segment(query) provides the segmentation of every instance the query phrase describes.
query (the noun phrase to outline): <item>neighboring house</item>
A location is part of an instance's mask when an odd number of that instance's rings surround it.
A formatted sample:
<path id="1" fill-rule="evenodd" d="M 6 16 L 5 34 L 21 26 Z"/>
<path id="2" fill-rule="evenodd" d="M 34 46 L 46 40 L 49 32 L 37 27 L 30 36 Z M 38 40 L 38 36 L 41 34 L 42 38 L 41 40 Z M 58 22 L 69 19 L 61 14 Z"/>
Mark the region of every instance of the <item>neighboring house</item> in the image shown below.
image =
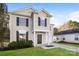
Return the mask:
<path id="1" fill-rule="evenodd" d="M 73 29 L 71 30 L 67 30 L 59 32 L 54 34 L 54 41 L 62 41 L 74 43 L 79 43 L 79 29 Z"/>
<path id="2" fill-rule="evenodd" d="M 32 8 L 25 8 L 23 9 L 19 9 L 13 12 L 9 12 L 10 20 L 9 20 L 10 34 L 10 42 L 15 41 L 22 40 L 23 39 L 28 40 L 32 40 L 34 45 L 34 46 L 43 45 L 43 44 L 46 45 L 52 43 L 53 37 L 53 25 L 50 25 L 50 17 L 52 17 L 47 11 L 43 9 L 41 10 L 36 10 Z"/>

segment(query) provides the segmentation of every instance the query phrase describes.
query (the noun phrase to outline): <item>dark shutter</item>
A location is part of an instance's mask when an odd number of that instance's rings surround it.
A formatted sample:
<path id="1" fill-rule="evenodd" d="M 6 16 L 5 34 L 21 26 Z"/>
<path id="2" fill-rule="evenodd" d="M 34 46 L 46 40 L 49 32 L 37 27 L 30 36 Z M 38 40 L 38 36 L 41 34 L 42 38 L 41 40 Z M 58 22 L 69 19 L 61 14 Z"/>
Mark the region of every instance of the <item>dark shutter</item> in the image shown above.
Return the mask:
<path id="1" fill-rule="evenodd" d="M 19 17 L 16 17 L 16 23 L 18 27 L 19 25 Z"/>
<path id="2" fill-rule="evenodd" d="M 26 26 L 29 26 L 29 21 L 30 20 L 26 19 Z"/>
<path id="3" fill-rule="evenodd" d="M 38 26 L 42 25 L 41 24 L 41 21 L 39 16 L 38 18 Z"/>
<path id="4" fill-rule="evenodd" d="M 45 19 L 45 26 L 47 26 L 47 19 Z"/>
<path id="5" fill-rule="evenodd" d="M 16 38 L 18 42 L 19 40 L 19 33 L 20 32 L 16 31 Z"/>
<path id="6" fill-rule="evenodd" d="M 28 32 L 26 32 L 26 40 L 28 40 Z"/>

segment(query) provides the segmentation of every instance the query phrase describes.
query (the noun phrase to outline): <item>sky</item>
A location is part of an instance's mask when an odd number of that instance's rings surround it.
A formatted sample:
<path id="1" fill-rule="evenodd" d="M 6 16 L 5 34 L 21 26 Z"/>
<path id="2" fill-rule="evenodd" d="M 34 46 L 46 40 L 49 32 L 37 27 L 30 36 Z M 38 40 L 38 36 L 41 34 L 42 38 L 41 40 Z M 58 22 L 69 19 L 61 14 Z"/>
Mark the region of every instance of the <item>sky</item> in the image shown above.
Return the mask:
<path id="1" fill-rule="evenodd" d="M 54 24 L 55 27 L 58 27 L 62 25 L 69 20 L 71 20 L 78 21 L 79 23 L 79 4 L 77 3 L 8 3 L 7 6 L 8 6 L 8 10 L 9 12 L 14 11 L 17 9 L 22 8 L 26 8 L 24 7 L 28 8 L 26 7 L 32 7 L 38 10 L 43 8 L 44 9 L 48 11 L 53 17 L 50 19 L 50 23 Z"/>

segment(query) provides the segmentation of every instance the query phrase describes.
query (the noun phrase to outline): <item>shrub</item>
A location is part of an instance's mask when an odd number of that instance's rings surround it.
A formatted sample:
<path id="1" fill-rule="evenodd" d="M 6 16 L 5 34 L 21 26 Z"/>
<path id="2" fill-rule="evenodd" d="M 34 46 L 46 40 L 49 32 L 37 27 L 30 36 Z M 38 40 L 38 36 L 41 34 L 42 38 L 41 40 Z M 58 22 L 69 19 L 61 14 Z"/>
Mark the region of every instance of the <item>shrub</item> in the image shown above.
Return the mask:
<path id="1" fill-rule="evenodd" d="M 26 43 L 24 39 L 17 42 L 17 48 L 25 48 L 26 47 Z"/>
<path id="2" fill-rule="evenodd" d="M 17 42 L 14 41 L 10 43 L 9 42 L 8 47 L 11 49 L 16 49 L 17 47 Z"/>
<path id="3" fill-rule="evenodd" d="M 8 47 L 11 49 L 17 49 L 22 48 L 33 47 L 33 46 L 32 42 L 33 44 L 32 40 L 27 40 L 27 41 L 23 39 L 21 40 L 17 41 L 19 42 L 12 41 L 14 42 L 9 43 Z"/>
<path id="4" fill-rule="evenodd" d="M 33 44 L 32 40 L 27 40 L 25 45 L 27 46 L 25 47 L 33 47 Z"/>

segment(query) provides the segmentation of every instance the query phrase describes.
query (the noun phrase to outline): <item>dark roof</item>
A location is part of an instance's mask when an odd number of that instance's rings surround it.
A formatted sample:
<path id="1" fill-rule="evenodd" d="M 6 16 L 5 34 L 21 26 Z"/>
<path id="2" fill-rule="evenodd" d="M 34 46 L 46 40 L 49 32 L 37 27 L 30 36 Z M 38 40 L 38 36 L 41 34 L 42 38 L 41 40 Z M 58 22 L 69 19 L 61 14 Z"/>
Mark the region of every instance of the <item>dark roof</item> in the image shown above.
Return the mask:
<path id="1" fill-rule="evenodd" d="M 75 29 L 67 30 L 56 33 L 53 34 L 55 35 L 59 35 L 68 34 L 79 33 L 79 28 Z"/>

